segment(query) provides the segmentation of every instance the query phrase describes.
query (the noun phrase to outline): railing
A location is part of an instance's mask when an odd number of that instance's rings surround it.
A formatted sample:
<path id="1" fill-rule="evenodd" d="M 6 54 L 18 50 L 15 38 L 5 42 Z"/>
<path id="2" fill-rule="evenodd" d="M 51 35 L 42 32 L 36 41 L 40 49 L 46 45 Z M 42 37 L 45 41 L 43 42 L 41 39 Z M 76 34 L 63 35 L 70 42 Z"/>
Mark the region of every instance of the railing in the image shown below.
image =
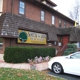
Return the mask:
<path id="1" fill-rule="evenodd" d="M 67 47 L 67 45 L 65 45 L 60 49 L 58 50 L 58 54 L 55 56 L 62 56 Z"/>

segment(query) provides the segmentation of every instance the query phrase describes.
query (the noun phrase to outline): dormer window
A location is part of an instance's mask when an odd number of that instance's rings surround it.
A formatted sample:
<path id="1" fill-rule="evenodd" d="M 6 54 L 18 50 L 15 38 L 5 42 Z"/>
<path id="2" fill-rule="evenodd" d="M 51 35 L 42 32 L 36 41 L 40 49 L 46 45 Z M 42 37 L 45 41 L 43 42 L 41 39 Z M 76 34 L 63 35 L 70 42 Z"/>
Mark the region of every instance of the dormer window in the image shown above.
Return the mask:
<path id="1" fill-rule="evenodd" d="M 41 21 L 44 21 L 44 11 L 41 11 Z"/>
<path id="2" fill-rule="evenodd" d="M 24 16 L 25 12 L 25 3 L 21 1 L 20 0 L 19 7 L 19 14 L 23 14 Z"/>

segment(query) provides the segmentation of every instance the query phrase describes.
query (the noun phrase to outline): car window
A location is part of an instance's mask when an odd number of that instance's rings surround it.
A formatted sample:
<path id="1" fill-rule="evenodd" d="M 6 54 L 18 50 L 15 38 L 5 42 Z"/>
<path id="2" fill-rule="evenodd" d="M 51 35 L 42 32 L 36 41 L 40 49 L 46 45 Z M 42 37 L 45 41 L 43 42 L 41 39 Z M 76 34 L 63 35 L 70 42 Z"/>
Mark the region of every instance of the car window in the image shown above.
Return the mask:
<path id="1" fill-rule="evenodd" d="M 75 54 L 74 54 L 70 56 L 70 58 L 75 59 L 80 59 L 80 52 Z"/>

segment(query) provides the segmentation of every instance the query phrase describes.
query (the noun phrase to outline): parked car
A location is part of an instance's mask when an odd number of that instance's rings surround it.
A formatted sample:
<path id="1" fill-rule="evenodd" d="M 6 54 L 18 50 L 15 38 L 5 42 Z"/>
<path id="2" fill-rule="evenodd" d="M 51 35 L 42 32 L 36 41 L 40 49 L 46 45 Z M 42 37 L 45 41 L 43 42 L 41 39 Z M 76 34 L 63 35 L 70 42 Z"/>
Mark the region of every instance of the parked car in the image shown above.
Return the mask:
<path id="1" fill-rule="evenodd" d="M 71 54 L 67 56 L 62 56 L 54 57 L 51 59 L 50 60 L 48 63 L 49 70 L 50 68 L 53 72 L 58 74 L 63 72 L 66 73 L 77 75 L 79 75 L 80 77 L 80 51 L 78 52 L 76 52 Z"/>

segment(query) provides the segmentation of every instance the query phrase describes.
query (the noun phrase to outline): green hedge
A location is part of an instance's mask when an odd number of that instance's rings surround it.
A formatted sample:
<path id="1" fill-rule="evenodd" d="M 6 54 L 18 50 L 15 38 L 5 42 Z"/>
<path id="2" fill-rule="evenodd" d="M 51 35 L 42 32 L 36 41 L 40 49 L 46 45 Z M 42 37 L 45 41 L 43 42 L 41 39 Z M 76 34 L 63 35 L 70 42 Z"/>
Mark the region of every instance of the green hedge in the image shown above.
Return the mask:
<path id="1" fill-rule="evenodd" d="M 55 49 L 53 48 L 43 48 L 29 47 L 7 47 L 5 50 L 4 54 L 4 58 L 5 62 L 14 63 L 18 63 L 27 62 L 27 60 L 28 58 L 33 59 L 34 59 L 35 56 L 41 57 L 40 56 L 44 57 L 48 56 L 53 57 L 55 56 Z"/>

